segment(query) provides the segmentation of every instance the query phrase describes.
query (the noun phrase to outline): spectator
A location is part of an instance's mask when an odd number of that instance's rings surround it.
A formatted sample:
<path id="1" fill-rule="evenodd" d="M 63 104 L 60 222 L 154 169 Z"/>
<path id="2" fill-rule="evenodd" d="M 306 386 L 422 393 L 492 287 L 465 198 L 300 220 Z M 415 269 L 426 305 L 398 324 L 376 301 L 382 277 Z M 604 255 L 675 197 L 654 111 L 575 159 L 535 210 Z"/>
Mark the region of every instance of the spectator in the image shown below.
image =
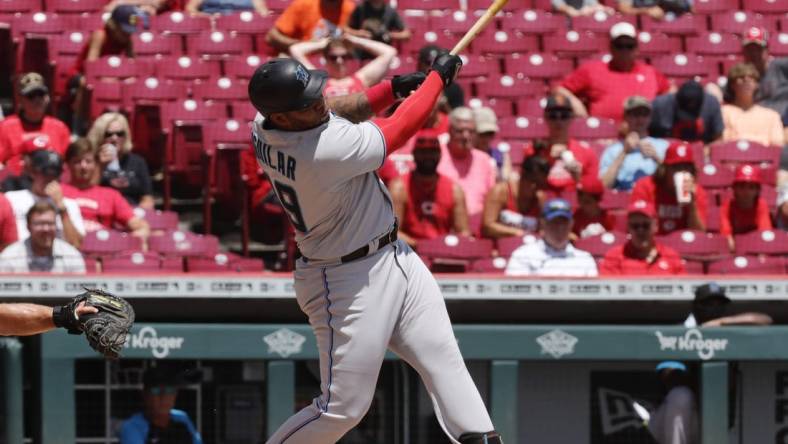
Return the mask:
<path id="1" fill-rule="evenodd" d="M 629 238 L 625 244 L 613 248 L 607 252 L 600 266 L 600 275 L 636 275 L 640 276 L 653 275 L 676 275 L 685 273 L 685 268 L 678 253 L 671 248 L 656 242 L 657 224 L 656 211 L 652 203 L 642 200 L 636 200 L 630 204 L 627 213 L 627 227 Z"/>
<path id="2" fill-rule="evenodd" d="M 10 191 L 30 188 L 31 180 L 24 168 L 25 160 L 27 154 L 40 149 L 56 152 L 51 146 L 47 137 L 36 137 L 36 138 L 25 140 L 20 147 L 19 151 L 22 157 L 18 164 L 24 169 L 17 175 L 13 175 L 9 168 L 9 175 L 2 181 L 1 188 L 5 191 Z"/>
<path id="3" fill-rule="evenodd" d="M 736 313 L 731 304 L 731 300 L 726 296 L 725 289 L 713 282 L 698 287 L 695 291 L 695 297 L 692 306 L 692 312 L 684 322 L 684 326 L 688 328 L 700 327 L 719 327 L 729 325 L 746 325 L 767 326 L 773 324 L 773 319 L 767 314 L 755 312 Z"/>
<path id="4" fill-rule="evenodd" d="M 64 197 L 59 180 L 62 169 L 62 162 L 57 153 L 45 150 L 35 150 L 25 156 L 25 169 L 31 180 L 30 189 L 11 191 L 5 194 L 14 211 L 19 240 L 24 240 L 30 235 L 26 224 L 27 213 L 34 204 L 40 201 L 48 201 L 55 206 L 57 213 L 57 236 L 78 249 L 85 232 L 84 223 L 77 203 L 68 198 Z"/>
<path id="5" fill-rule="evenodd" d="M 8 245 L 18 240 L 18 235 L 16 225 L 16 219 L 10 203 L 3 193 L 0 193 L 0 251 Z"/>
<path id="6" fill-rule="evenodd" d="M 782 147 L 784 143 L 784 133 L 781 117 L 776 111 L 759 105 L 755 103 L 755 93 L 757 89 L 760 75 L 755 67 L 748 63 L 739 63 L 729 69 L 725 91 L 727 103 L 722 107 L 722 114 L 725 127 L 723 134 L 723 140 L 750 140 L 766 145 Z"/>
<path id="7" fill-rule="evenodd" d="M 571 205 L 565 199 L 550 199 L 544 206 L 541 217 L 542 238 L 534 242 L 518 247 L 512 254 L 507 266 L 505 274 L 509 276 L 536 276 L 597 277 L 596 263 L 589 253 L 575 248 L 569 241 L 571 230 L 572 218 Z"/>
<path id="8" fill-rule="evenodd" d="M 475 119 L 472 110 L 466 107 L 454 108 L 450 114 L 449 140 L 445 147 L 442 147 L 442 154 L 437 169 L 438 173 L 449 178 L 461 186 L 465 193 L 467 210 L 469 217 L 473 217 L 481 213 L 484 205 L 485 196 L 495 184 L 496 174 L 492 158 L 487 154 L 473 147 L 476 131 Z"/>
<path id="9" fill-rule="evenodd" d="M 351 0 L 293 0 L 276 21 L 274 27 L 270 29 L 266 37 L 267 43 L 280 52 L 287 52 L 291 45 L 300 41 L 318 40 L 323 38 L 339 36 L 343 27 L 347 25 L 351 14 L 355 8 L 355 2 Z"/>
<path id="10" fill-rule="evenodd" d="M 86 269 L 84 261 L 80 252 L 68 243 L 56 237 L 56 209 L 49 201 L 39 201 L 30 207 L 26 215 L 26 224 L 30 236 L 23 240 L 17 241 L 5 248 L 0 255 L 0 272 L 11 273 L 44 272 L 61 273 L 85 273 Z"/>
<path id="11" fill-rule="evenodd" d="M 244 11 L 253 11 L 262 16 L 268 16 L 271 12 L 267 7 L 265 0 L 188 0 L 184 8 L 185 11 L 192 14 L 221 15 L 226 15 Z"/>
<path id="12" fill-rule="evenodd" d="M 434 59 L 448 51 L 435 45 L 426 45 L 419 50 L 417 62 L 417 70 L 426 73 L 430 70 Z M 446 97 L 448 107 L 442 111 L 447 112 L 452 109 L 464 106 L 464 92 L 461 86 L 457 82 L 453 82 L 444 88 L 442 96 Z"/>
<path id="13" fill-rule="evenodd" d="M 299 42 L 290 46 L 290 55 L 311 70 L 316 68 L 309 59 L 310 54 L 320 51 L 326 60 L 325 68 L 329 76 L 324 92 L 325 97 L 343 96 L 362 91 L 378 83 L 386 76 L 390 63 L 397 53 L 395 48 L 387 44 L 349 35 L 344 35 L 339 38 L 325 38 L 315 41 Z M 374 59 L 365 64 L 359 69 L 353 72 L 351 66 L 356 61 L 353 52 L 354 48 L 361 49 L 373 55 Z"/>
<path id="14" fill-rule="evenodd" d="M 396 42 L 410 39 L 412 32 L 406 25 L 397 11 L 384 0 L 363 0 L 354 10 L 350 17 L 348 25 L 345 28 L 346 33 L 360 37 L 370 39 L 388 44 Z"/>
<path id="15" fill-rule="evenodd" d="M 658 376 L 666 391 L 666 395 L 660 404 L 650 415 L 647 425 L 649 431 L 658 444 L 700 444 L 699 436 L 700 432 L 697 403 L 696 397 L 692 389 L 686 365 L 677 361 L 663 361 L 657 365 L 656 370 Z"/>
<path id="16" fill-rule="evenodd" d="M 475 144 L 476 148 L 485 152 L 491 156 L 495 161 L 498 173 L 497 178 L 503 181 L 511 175 L 511 158 L 509 154 L 508 146 L 494 146 L 493 142 L 499 130 L 497 122 L 497 117 L 494 111 L 488 107 L 482 107 L 473 109 L 476 125 L 476 139 Z"/>
<path id="17" fill-rule="evenodd" d="M 290 234 L 294 235 L 292 226 L 271 184 L 257 160 L 253 146 L 250 145 L 249 149 L 242 152 L 240 161 L 242 178 L 250 197 L 250 234 L 253 239 L 268 245 L 277 245 L 283 243 Z"/>
<path id="18" fill-rule="evenodd" d="M 411 173 L 392 180 L 389 186 L 396 217 L 400 221 L 399 236 L 413 248 L 417 248 L 418 242 L 423 239 L 433 239 L 451 233 L 455 233 L 464 236 L 470 236 L 468 214 L 465 208 L 465 195 L 461 187 L 447 177 L 438 173 L 437 169 L 441 156 L 441 148 L 437 136 L 423 131 L 417 138 L 413 153 L 416 169 Z"/>
<path id="19" fill-rule="evenodd" d="M 783 230 L 788 231 L 788 186 L 783 186 L 778 190 L 775 220 L 775 227 Z"/>
<path id="20" fill-rule="evenodd" d="M 118 190 L 131 205 L 138 206 L 146 210 L 154 210 L 154 199 L 152 193 L 152 180 L 145 160 L 137 154 L 133 153 L 132 136 L 126 117 L 119 113 L 109 112 L 103 114 L 96 119 L 88 132 L 87 137 L 93 147 L 98 147 L 98 158 L 100 166 L 100 185 Z"/>
<path id="21" fill-rule="evenodd" d="M 481 232 L 482 236 L 489 238 L 500 238 L 514 236 L 522 236 L 527 232 L 536 232 L 539 224 L 539 218 L 545 198 L 544 190 L 547 186 L 547 175 L 549 171 L 549 164 L 543 157 L 534 155 L 526 158 L 522 165 L 520 175 L 512 175 L 509 179 L 497 183 L 487 195 L 484 205 Z"/>
<path id="22" fill-rule="evenodd" d="M 623 116 L 622 104 L 626 98 L 636 95 L 642 96 L 651 101 L 658 95 L 667 92 L 670 87 L 668 80 L 653 67 L 639 60 L 637 33 L 635 28 L 631 23 L 621 22 L 611 27 L 610 40 L 611 60 L 607 62 L 596 60 L 585 62 L 563 80 L 557 91 L 569 98 L 575 113 L 579 117 L 595 116 L 614 119 L 620 121 Z M 588 102 L 589 109 L 583 102 Z"/>
<path id="23" fill-rule="evenodd" d="M 694 80 L 689 80 L 680 86 L 677 92 L 660 95 L 654 99 L 652 119 L 649 128 L 649 132 L 652 137 L 671 138 L 678 139 L 690 142 L 699 141 L 709 144 L 719 139 L 722 135 L 724 128 L 720 104 L 716 97 L 704 91 L 702 86 Z"/>
<path id="24" fill-rule="evenodd" d="M 177 399 L 178 387 L 186 383 L 184 375 L 178 373 L 169 367 L 158 366 L 147 369 L 143 376 L 143 390 L 142 397 L 144 410 L 133 415 L 123 422 L 120 432 L 120 444 L 142 444 L 156 442 L 164 442 L 202 444 L 202 438 L 186 412 L 174 408 Z"/>
<path id="25" fill-rule="evenodd" d="M 624 104 L 624 122 L 623 139 L 607 147 L 602 154 L 599 171 L 602 183 L 608 188 L 624 191 L 630 191 L 637 180 L 643 177 L 653 175 L 665 154 L 669 142 L 665 139 L 648 136 L 647 130 L 652 113 L 652 107 L 648 100 L 641 96 L 633 96 L 628 98 Z"/>
<path id="26" fill-rule="evenodd" d="M 615 219 L 614 215 L 601 207 L 600 205 L 604 192 L 604 187 L 601 181 L 595 177 L 586 177 L 577 185 L 577 196 L 578 208 L 574 211 L 572 231 L 574 239 L 588 237 L 597 235 L 614 229 L 615 225 Z"/>
<path id="27" fill-rule="evenodd" d="M 13 175 L 18 175 L 23 171 L 22 159 L 24 155 L 23 146 L 28 141 L 36 146 L 48 146 L 62 156 L 70 140 L 70 133 L 66 125 L 56 118 L 46 115 L 50 104 L 50 98 L 49 91 L 41 74 L 30 72 L 23 75 L 18 84 L 19 101 L 17 114 L 0 121 L 0 169 L 6 166 Z"/>
<path id="28" fill-rule="evenodd" d="M 708 204 L 706 192 L 700 185 L 696 184 L 696 171 L 692 151 L 688 145 L 682 142 L 672 142 L 666 152 L 664 161 L 653 176 L 643 177 L 636 182 L 631 195 L 631 201 L 643 200 L 655 206 L 658 219 L 658 234 L 666 234 L 678 229 L 688 229 L 705 231 Z M 679 182 L 678 189 L 676 183 Z"/>
<path id="29" fill-rule="evenodd" d="M 86 83 L 84 76 L 85 63 L 97 60 L 102 57 L 113 55 L 129 57 L 134 57 L 132 34 L 136 33 L 140 25 L 146 29 L 149 25 L 149 15 L 138 7 L 127 4 L 122 4 L 113 9 L 109 18 L 101 29 L 94 30 L 69 71 L 66 98 L 62 101 L 59 112 L 60 117 L 71 125 L 72 131 L 83 134 L 88 120 L 87 105 L 84 100 Z"/>
<path id="30" fill-rule="evenodd" d="M 617 8 L 622 14 L 631 15 L 646 15 L 656 20 L 661 20 L 665 18 L 667 14 L 677 15 L 692 11 L 692 0 L 617 0 Z"/>
<path id="31" fill-rule="evenodd" d="M 104 6 L 104 11 L 111 12 L 119 5 L 131 5 L 139 8 L 148 15 L 153 16 L 171 10 L 178 10 L 182 8 L 183 0 L 112 0 Z"/>
<path id="32" fill-rule="evenodd" d="M 548 160 L 550 167 L 548 178 L 548 185 L 555 192 L 570 191 L 575 190 L 575 184 L 584 177 L 596 177 L 598 173 L 598 159 L 586 143 L 577 141 L 569 136 L 569 130 L 574 114 L 568 99 L 560 94 L 552 93 L 547 98 L 544 111 L 544 116 L 548 129 L 548 138 L 544 140 L 535 140 L 531 146 L 526 147 L 526 153 L 532 153 L 543 157 Z"/>
<path id="33" fill-rule="evenodd" d="M 607 15 L 613 15 L 616 11 L 612 8 L 601 4 L 596 0 L 551 0 L 551 3 L 553 10 L 560 12 L 570 17 L 590 16 L 596 14 L 597 12 L 601 12 Z"/>
<path id="34" fill-rule="evenodd" d="M 720 233 L 727 237 L 731 251 L 735 251 L 734 235 L 746 233 L 755 230 L 767 230 L 772 228 L 768 204 L 760 195 L 762 181 L 759 168 L 748 165 L 740 165 L 736 171 L 733 186 L 733 196 L 725 199 L 720 209 Z"/>
<path id="35" fill-rule="evenodd" d="M 70 174 L 70 183 L 62 185 L 62 191 L 65 196 L 75 201 L 79 207 L 83 218 L 86 232 L 91 232 L 103 229 L 127 229 L 135 236 L 139 237 L 145 242 L 150 232 L 149 223 L 140 217 L 134 215 L 134 211 L 119 192 L 111 188 L 94 184 L 98 174 L 97 163 L 97 153 L 87 139 L 82 138 L 72 143 L 66 151 L 66 161 Z"/>

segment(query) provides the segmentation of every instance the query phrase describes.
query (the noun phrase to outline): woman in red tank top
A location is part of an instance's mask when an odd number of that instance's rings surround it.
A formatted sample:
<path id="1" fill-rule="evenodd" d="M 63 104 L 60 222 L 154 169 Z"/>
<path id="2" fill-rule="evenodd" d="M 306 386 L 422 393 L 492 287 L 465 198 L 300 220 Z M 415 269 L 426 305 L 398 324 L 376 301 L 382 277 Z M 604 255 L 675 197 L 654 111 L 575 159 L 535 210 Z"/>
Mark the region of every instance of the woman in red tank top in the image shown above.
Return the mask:
<path id="1" fill-rule="evenodd" d="M 309 69 L 315 69 L 309 58 L 311 54 L 321 51 L 325 62 L 325 68 L 329 75 L 328 81 L 324 91 L 326 97 L 342 96 L 362 91 L 380 82 L 385 76 L 392 61 L 397 54 L 397 50 L 389 45 L 371 40 L 346 34 L 338 38 L 326 38 L 315 41 L 300 42 L 292 45 L 289 50 L 292 57 L 300 62 Z M 354 71 L 358 64 L 353 54 L 355 48 L 373 54 L 374 59 L 363 66 Z"/>
<path id="2" fill-rule="evenodd" d="M 544 191 L 547 186 L 547 175 L 549 171 L 549 165 L 546 159 L 536 154 L 525 159 L 520 172 L 520 177 L 507 181 L 498 183 L 487 195 L 483 212 L 482 229 L 482 237 L 499 238 L 524 235 L 528 231 L 536 231 L 538 227 L 538 221 L 545 196 Z"/>

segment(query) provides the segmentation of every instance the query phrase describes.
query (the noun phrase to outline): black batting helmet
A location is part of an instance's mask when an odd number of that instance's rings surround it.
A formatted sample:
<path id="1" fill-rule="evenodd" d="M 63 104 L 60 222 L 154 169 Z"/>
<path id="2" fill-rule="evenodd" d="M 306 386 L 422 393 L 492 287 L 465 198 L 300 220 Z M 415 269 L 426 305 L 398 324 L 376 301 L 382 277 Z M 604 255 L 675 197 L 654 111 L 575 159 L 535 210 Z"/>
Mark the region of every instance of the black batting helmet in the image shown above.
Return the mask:
<path id="1" fill-rule="evenodd" d="M 326 71 L 320 70 L 309 70 L 296 60 L 288 58 L 275 58 L 258 67 L 250 80 L 248 87 L 248 95 L 254 107 L 263 115 L 273 113 L 295 111 L 304 109 L 321 97 L 328 77 Z"/>

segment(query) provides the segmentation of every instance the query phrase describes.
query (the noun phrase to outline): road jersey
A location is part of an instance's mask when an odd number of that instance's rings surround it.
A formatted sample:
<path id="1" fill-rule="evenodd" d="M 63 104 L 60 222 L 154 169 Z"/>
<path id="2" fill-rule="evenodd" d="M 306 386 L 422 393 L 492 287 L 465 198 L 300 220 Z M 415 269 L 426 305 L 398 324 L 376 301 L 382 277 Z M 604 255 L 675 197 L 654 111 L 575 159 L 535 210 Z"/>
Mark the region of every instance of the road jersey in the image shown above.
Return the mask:
<path id="1" fill-rule="evenodd" d="M 284 131 L 264 127 L 264 119 L 259 113 L 253 125 L 252 136 L 256 157 L 272 184 L 295 229 L 297 243 L 302 255 L 312 259 L 334 259 L 350 253 L 388 232 L 393 226 L 395 219 L 389 194 L 375 173 L 385 160 L 385 140 L 379 128 L 371 122 L 356 124 L 331 113 L 328 122 L 306 131 Z"/>

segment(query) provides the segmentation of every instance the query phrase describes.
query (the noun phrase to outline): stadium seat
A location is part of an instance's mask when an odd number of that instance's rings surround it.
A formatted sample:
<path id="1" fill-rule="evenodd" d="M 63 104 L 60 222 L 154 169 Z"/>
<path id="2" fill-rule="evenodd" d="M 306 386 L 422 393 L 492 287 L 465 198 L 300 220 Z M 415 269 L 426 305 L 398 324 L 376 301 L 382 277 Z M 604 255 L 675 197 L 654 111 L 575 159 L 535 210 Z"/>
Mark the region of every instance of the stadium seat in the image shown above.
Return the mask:
<path id="1" fill-rule="evenodd" d="M 583 140 L 606 139 L 614 139 L 618 137 L 619 132 L 619 128 L 615 121 L 611 119 L 602 119 L 595 117 L 589 117 L 587 118 L 575 118 L 572 122 L 569 131 L 570 137 Z"/>
<path id="2" fill-rule="evenodd" d="M 608 38 L 611 27 L 617 23 L 622 22 L 627 22 L 637 27 L 637 20 L 635 15 L 624 15 L 617 13 L 613 15 L 609 15 L 601 11 L 589 16 L 580 16 L 572 18 L 572 25 L 573 29 L 579 32 L 592 32 Z"/>
<path id="3" fill-rule="evenodd" d="M 156 71 L 160 77 L 173 80 L 181 80 L 206 82 L 210 79 L 219 77 L 221 72 L 221 67 L 218 61 L 208 61 L 202 60 L 196 57 L 182 56 L 177 57 L 165 57 L 156 62 Z"/>
<path id="4" fill-rule="evenodd" d="M 439 47 L 448 49 L 452 48 L 457 41 L 454 36 L 441 30 L 432 30 L 430 29 L 423 32 L 413 32 L 413 35 L 410 40 L 400 43 L 400 55 L 406 55 L 410 54 L 415 56 L 422 47 L 428 45 L 436 45 Z"/>
<path id="5" fill-rule="evenodd" d="M 493 246 L 493 241 L 486 239 L 481 239 L 452 235 L 448 235 L 439 238 L 419 241 L 418 250 L 419 255 L 429 258 L 433 268 L 437 265 L 441 265 L 456 266 L 465 270 L 469 269 L 472 261 L 479 259 L 491 257 Z"/>
<path id="6" fill-rule="evenodd" d="M 681 53 L 677 54 L 659 56 L 652 58 L 652 65 L 669 78 L 675 79 L 677 83 L 683 83 L 683 81 L 697 77 L 704 78 L 716 76 L 718 71 L 717 64 L 700 56 L 692 54 L 686 54 Z"/>
<path id="7" fill-rule="evenodd" d="M 54 65 L 49 50 L 48 36 L 33 34 L 27 34 L 22 40 L 17 51 L 19 59 L 16 65 L 19 72 L 36 72 L 40 74 L 44 77 L 46 84 L 52 85 L 54 77 Z"/>
<path id="8" fill-rule="evenodd" d="M 161 270 L 161 260 L 158 254 L 154 253 L 146 253 L 138 250 L 134 252 L 127 252 L 113 256 L 101 257 L 102 272 L 107 273 L 128 273 L 151 272 L 156 272 Z M 182 269 L 177 271 L 183 271 Z"/>
<path id="9" fill-rule="evenodd" d="M 682 259 L 682 262 L 684 266 L 686 273 L 690 275 L 700 275 L 705 274 L 705 262 L 692 260 Z"/>
<path id="10" fill-rule="evenodd" d="M 522 97 L 542 97 L 545 92 L 545 85 L 541 82 L 531 82 L 518 77 L 505 74 L 490 74 L 482 81 L 476 81 L 477 94 L 479 97 L 494 98 L 506 98 L 512 100 Z"/>
<path id="11" fill-rule="evenodd" d="M 91 120 L 96 118 L 103 113 L 107 111 L 121 111 L 123 107 L 122 84 L 119 82 L 97 82 L 93 83 L 88 83 L 85 93 L 86 100 L 84 101 L 88 104 Z"/>
<path id="12" fill-rule="evenodd" d="M 417 64 L 416 60 L 413 55 L 409 54 L 401 54 L 394 57 L 388 71 L 387 76 L 389 79 L 396 75 L 401 75 L 405 74 L 410 73 L 416 70 Z"/>
<path id="13" fill-rule="evenodd" d="M 470 271 L 478 273 L 492 273 L 501 275 L 504 274 L 508 261 L 505 257 L 496 257 L 494 258 L 486 258 L 473 261 L 470 268 Z"/>
<path id="14" fill-rule="evenodd" d="M 164 57 L 172 57 L 181 55 L 182 51 L 181 44 L 181 39 L 177 36 L 173 36 L 165 34 L 158 34 L 147 31 L 139 33 L 135 33 L 132 37 L 134 52 L 136 58 L 151 58 L 158 59 Z"/>
<path id="15" fill-rule="evenodd" d="M 180 11 L 168 12 L 151 17 L 151 21 L 150 26 L 152 31 L 171 34 L 198 34 L 211 29 L 211 19 L 207 16 L 186 14 Z"/>
<path id="16" fill-rule="evenodd" d="M 566 31 L 567 27 L 567 21 L 565 16 L 561 14 L 555 14 L 543 11 L 528 9 L 530 10 L 519 10 L 506 15 L 506 17 L 501 24 L 501 29 L 507 31 L 519 31 L 526 34 L 548 35 L 561 33 Z"/>
<path id="17" fill-rule="evenodd" d="M 210 80 L 204 83 L 198 88 L 194 88 L 193 95 L 196 100 L 210 101 L 227 103 L 237 101 L 248 100 L 248 92 L 247 85 L 238 80 L 234 81 L 227 77 L 218 77 Z"/>
<path id="18" fill-rule="evenodd" d="M 773 14 L 775 15 L 788 13 L 788 6 L 785 2 L 778 0 L 742 0 L 743 9 L 749 11 L 765 14 Z"/>
<path id="19" fill-rule="evenodd" d="M 775 56 L 783 57 L 788 56 L 788 19 L 783 26 L 783 31 L 778 33 L 774 33 L 769 39 L 768 48 L 769 46 L 769 53 Z"/>
<path id="20" fill-rule="evenodd" d="M 216 119 L 227 117 L 225 108 L 224 107 L 190 99 L 183 99 L 176 102 L 170 102 L 162 104 L 161 117 L 165 129 L 174 124 L 204 123 Z"/>
<path id="21" fill-rule="evenodd" d="M 638 32 L 638 49 L 641 55 L 648 57 L 670 54 L 680 53 L 682 50 L 682 39 L 678 36 L 669 36 L 663 33 L 659 33 L 653 34 L 647 31 Z"/>
<path id="22" fill-rule="evenodd" d="M 717 164 L 709 163 L 700 168 L 697 173 L 698 184 L 702 186 L 704 189 L 717 188 L 726 188 L 731 186 L 734 178 L 734 173 L 732 169 Z"/>
<path id="23" fill-rule="evenodd" d="M 291 2 L 291 0 L 267 0 L 266 3 L 267 7 L 272 11 L 282 13 L 280 12 L 284 11 Z"/>
<path id="24" fill-rule="evenodd" d="M 227 59 L 235 56 L 239 57 L 253 54 L 252 39 L 244 35 L 235 35 L 221 31 L 212 31 L 195 35 L 186 36 L 186 41 L 187 53 L 194 57 L 200 57 L 204 59 Z"/>
<path id="25" fill-rule="evenodd" d="M 503 7 L 503 11 L 507 12 L 511 12 L 515 11 L 522 10 L 532 7 L 530 0 L 509 0 Z M 487 9 L 490 5 L 490 0 L 466 0 L 467 8 L 470 11 L 482 11 Z"/>
<path id="26" fill-rule="evenodd" d="M 616 211 L 614 210 L 625 210 L 629 204 L 631 197 L 631 193 L 624 191 L 606 189 L 600 202 L 601 209 Z"/>
<path id="27" fill-rule="evenodd" d="M 99 268 L 99 263 L 97 259 L 92 257 L 87 257 L 83 256 L 83 260 L 85 264 L 86 269 L 86 273 L 89 274 L 97 273 L 100 271 Z"/>
<path id="28" fill-rule="evenodd" d="M 706 226 L 706 231 L 714 233 L 719 233 L 721 224 L 720 218 L 721 214 L 721 210 L 717 202 L 711 202 L 711 196 L 709 196 L 709 205 L 707 209 Z"/>
<path id="29" fill-rule="evenodd" d="M 262 57 L 255 55 L 249 55 L 249 56 L 225 60 L 223 62 L 223 71 L 225 76 L 238 80 L 243 80 L 248 81 L 254 73 L 257 67 L 264 63 L 267 59 L 266 57 Z"/>
<path id="30" fill-rule="evenodd" d="M 657 242 L 661 243 L 676 250 L 684 259 L 699 260 L 716 260 L 729 256 L 727 240 L 722 236 L 695 230 L 677 230 L 666 235 L 657 237 Z"/>
<path id="31" fill-rule="evenodd" d="M 64 18 L 56 14 L 48 13 L 39 11 L 31 14 L 22 14 L 14 16 L 11 25 L 13 35 L 17 38 L 30 34 L 43 35 L 59 35 L 65 32 L 69 27 Z"/>
<path id="32" fill-rule="evenodd" d="M 215 25 L 217 30 L 229 33 L 259 35 L 265 35 L 272 28 L 277 17 L 274 15 L 263 16 L 251 11 L 245 11 L 238 13 L 220 15 L 215 18 Z"/>
<path id="33" fill-rule="evenodd" d="M 544 107 L 546 103 L 546 98 L 542 97 L 525 97 L 517 100 L 516 105 L 518 115 L 525 116 L 541 117 L 544 113 Z"/>
<path id="34" fill-rule="evenodd" d="M 552 35 L 543 36 L 544 51 L 555 55 L 562 58 L 587 56 L 593 54 L 607 51 L 609 47 L 609 37 L 605 36 L 601 36 L 587 31 L 579 32 L 575 30 L 571 30 L 564 33 L 559 33 Z"/>
<path id="35" fill-rule="evenodd" d="M 514 53 L 523 54 L 528 54 L 539 51 L 539 41 L 536 35 L 526 35 L 516 32 L 500 30 L 487 29 L 478 36 L 472 43 L 473 51 L 478 54 L 488 54 L 496 56 L 500 58 Z M 490 71 L 491 66 L 488 66 L 488 71 Z"/>
<path id="36" fill-rule="evenodd" d="M 498 61 L 490 57 L 478 55 L 462 55 L 463 67 L 458 74 L 458 79 L 470 79 L 474 81 L 481 80 L 492 74 L 494 75 L 498 73 Z"/>
<path id="37" fill-rule="evenodd" d="M 771 31 L 775 29 L 776 19 L 753 12 L 752 10 L 738 11 L 734 10 L 711 15 L 711 29 L 719 32 L 734 33 L 738 35 L 742 34 L 751 27 L 761 27 Z M 740 49 L 735 52 L 740 52 Z"/>
<path id="38" fill-rule="evenodd" d="M 240 211 L 242 203 L 240 199 L 242 195 L 240 178 L 234 173 L 240 169 L 240 153 L 248 148 L 250 144 L 250 129 L 248 121 L 227 119 L 207 123 L 203 128 L 203 140 L 207 161 L 206 179 L 203 188 L 203 225 L 206 233 L 210 233 L 212 228 L 212 206 L 215 200 L 222 204 L 222 208 L 225 212 L 229 209 L 236 211 Z"/>
<path id="39" fill-rule="evenodd" d="M 541 117 L 532 118 L 521 116 L 516 117 L 500 118 L 498 124 L 500 129 L 499 133 L 499 137 L 508 141 L 517 140 L 529 140 L 547 137 L 548 133 L 547 125 Z"/>
<path id="40" fill-rule="evenodd" d="M 258 112 L 250 102 L 247 100 L 243 101 L 235 102 L 230 105 L 230 116 L 234 119 L 241 121 L 248 122 L 252 121 L 257 117 Z"/>
<path id="41" fill-rule="evenodd" d="M 654 33 L 664 33 L 670 35 L 679 35 L 683 36 L 699 34 L 707 30 L 707 28 L 705 16 L 702 16 L 686 13 L 672 19 L 668 18 L 661 20 L 657 20 L 645 15 L 641 16 L 641 29 Z"/>
<path id="42" fill-rule="evenodd" d="M 219 252 L 219 243 L 217 237 L 210 235 L 201 235 L 186 231 L 177 230 L 166 232 L 160 235 L 152 235 L 149 239 L 149 249 L 166 257 L 202 256 L 215 254 Z"/>
<path id="43" fill-rule="evenodd" d="M 179 217 L 177 213 L 172 211 L 165 211 L 159 210 L 147 211 L 140 208 L 135 208 L 135 215 L 143 218 L 148 222 L 151 231 L 169 231 L 178 229 Z"/>
<path id="44" fill-rule="evenodd" d="M 141 239 L 124 232 L 103 229 L 92 232 L 88 232 L 84 237 L 79 250 L 85 255 L 94 257 L 101 256 L 111 256 L 119 254 L 125 251 L 136 251 L 141 250 L 142 246 Z"/>
<path id="45" fill-rule="evenodd" d="M 132 78 L 144 78 L 153 75 L 154 70 L 153 66 L 150 62 L 136 59 L 112 55 L 102 57 L 94 61 L 89 61 L 85 62 L 85 76 L 89 84 L 98 80 L 110 80 L 117 81 Z"/>
<path id="46" fill-rule="evenodd" d="M 717 13 L 740 9 L 740 5 L 739 0 L 695 0 L 693 6 L 693 11 L 699 15 L 709 15 Z"/>
<path id="47" fill-rule="evenodd" d="M 41 11 L 43 9 L 41 0 L 0 0 L 0 14 L 16 14 L 18 13 L 23 14 Z"/>
<path id="48" fill-rule="evenodd" d="M 749 256 L 738 256 L 713 262 L 709 266 L 709 274 L 722 275 L 781 275 L 785 274 L 785 259 L 781 257 L 759 256 L 747 255 Z"/>
<path id="49" fill-rule="evenodd" d="M 430 28 L 434 30 L 439 30 L 462 36 L 472 26 L 476 19 L 474 15 L 465 11 L 457 9 L 458 10 L 449 11 L 443 14 L 428 16 Z"/>
<path id="50" fill-rule="evenodd" d="M 748 233 L 734 236 L 736 250 L 736 254 L 742 255 L 753 254 L 780 255 L 784 255 L 788 254 L 788 233 L 781 230 L 765 230 L 763 231 L 755 231 Z"/>
<path id="51" fill-rule="evenodd" d="M 473 109 L 483 107 L 487 107 L 492 109 L 498 118 L 514 116 L 513 104 L 510 100 L 504 99 L 498 99 L 494 98 L 490 99 L 482 99 L 475 97 L 468 100 L 468 106 Z"/>
<path id="52" fill-rule="evenodd" d="M 571 60 L 559 59 L 554 54 L 540 53 L 535 53 L 527 55 L 507 57 L 504 61 L 504 73 L 521 78 L 548 80 L 555 80 L 563 77 L 572 71 L 574 65 Z"/>
<path id="53" fill-rule="evenodd" d="M 499 257 L 507 258 L 508 259 L 516 249 L 523 245 L 537 241 L 540 237 L 538 235 L 529 233 L 522 237 L 514 236 L 497 239 L 496 243 L 496 247 Z"/>
<path id="54" fill-rule="evenodd" d="M 431 12 L 441 10 L 445 10 L 450 11 L 459 9 L 461 4 L 456 0 L 398 0 L 397 4 L 397 8 L 399 11 L 408 10 L 422 10 Z"/>
<path id="55" fill-rule="evenodd" d="M 720 33 L 714 31 L 694 37 L 687 38 L 687 52 L 703 55 L 728 56 L 739 53 L 741 49 L 741 43 L 739 39 L 736 35 L 728 33 Z"/>
<path id="56" fill-rule="evenodd" d="M 624 244 L 627 240 L 627 234 L 624 232 L 611 231 L 600 234 L 599 235 L 581 238 L 574 242 L 574 246 L 581 250 L 586 251 L 596 258 L 603 258 L 607 252 L 616 246 Z"/>
<path id="57" fill-rule="evenodd" d="M 186 257 L 186 270 L 189 272 L 245 272 L 264 271 L 263 260 L 251 258 L 244 258 L 234 254 L 222 252 L 216 254 L 204 257 Z"/>
<path id="58" fill-rule="evenodd" d="M 46 9 L 47 11 L 59 14 L 99 14 L 107 4 L 107 0 L 46 0 Z"/>
<path id="59" fill-rule="evenodd" d="M 157 109 L 162 102 L 173 102 L 187 96 L 187 89 L 183 83 L 162 80 L 156 77 L 149 77 L 133 83 L 122 85 L 123 96 L 127 106 L 131 109 L 135 105 L 156 105 Z"/>
<path id="60" fill-rule="evenodd" d="M 779 165 L 780 149 L 776 147 L 768 147 L 752 141 L 741 140 L 737 141 L 722 142 L 712 146 L 710 155 L 712 163 L 719 164 L 733 164 L 732 166 L 742 163 L 746 163 L 764 166 L 775 166 Z"/>

